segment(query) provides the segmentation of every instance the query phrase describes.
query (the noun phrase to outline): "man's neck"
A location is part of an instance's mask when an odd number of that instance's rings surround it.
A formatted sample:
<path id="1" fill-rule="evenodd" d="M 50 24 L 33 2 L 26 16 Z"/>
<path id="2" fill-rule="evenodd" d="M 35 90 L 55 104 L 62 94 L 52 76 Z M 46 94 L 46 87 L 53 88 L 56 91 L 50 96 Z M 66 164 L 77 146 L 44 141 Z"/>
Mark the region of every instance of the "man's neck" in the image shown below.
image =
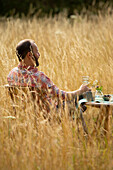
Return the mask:
<path id="1" fill-rule="evenodd" d="M 26 63 L 23 61 L 22 60 L 19 64 L 19 65 L 29 67 L 34 67 L 34 64 L 26 62 Z"/>

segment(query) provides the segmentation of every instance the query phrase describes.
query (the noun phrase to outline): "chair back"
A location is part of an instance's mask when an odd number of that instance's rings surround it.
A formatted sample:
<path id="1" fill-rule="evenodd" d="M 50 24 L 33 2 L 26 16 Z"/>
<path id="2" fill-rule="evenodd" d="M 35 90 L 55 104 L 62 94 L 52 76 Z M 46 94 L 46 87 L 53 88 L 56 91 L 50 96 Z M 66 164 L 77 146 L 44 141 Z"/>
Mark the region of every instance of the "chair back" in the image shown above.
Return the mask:
<path id="1" fill-rule="evenodd" d="M 11 86 L 8 84 L 6 84 L 5 87 L 7 89 L 10 96 L 12 100 L 13 106 L 13 108 L 22 106 L 23 109 L 26 109 L 29 104 L 33 104 L 33 106 L 36 110 L 37 105 L 39 108 L 39 110 L 45 109 L 45 111 L 46 109 L 48 113 L 50 109 L 49 110 L 49 105 L 47 101 L 45 101 L 45 96 L 46 92 L 43 91 L 36 87 L 26 86 L 28 87 L 16 86 Z"/>

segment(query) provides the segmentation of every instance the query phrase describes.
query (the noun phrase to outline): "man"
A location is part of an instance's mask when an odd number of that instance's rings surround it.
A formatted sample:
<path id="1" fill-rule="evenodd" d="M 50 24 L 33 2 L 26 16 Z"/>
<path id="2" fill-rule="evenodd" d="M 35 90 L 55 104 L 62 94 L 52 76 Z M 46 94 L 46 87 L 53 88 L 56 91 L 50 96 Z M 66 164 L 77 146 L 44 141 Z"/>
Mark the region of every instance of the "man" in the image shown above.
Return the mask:
<path id="1" fill-rule="evenodd" d="M 59 98 L 64 101 L 65 99 L 69 99 L 69 95 L 73 101 L 75 98 L 75 96 L 80 95 L 85 92 L 91 90 L 86 86 L 88 85 L 81 85 L 79 89 L 74 91 L 67 92 L 59 89 L 43 72 L 39 71 L 38 71 L 37 67 L 39 66 L 39 62 L 38 60 L 40 56 L 37 45 L 36 45 L 34 41 L 30 39 L 26 39 L 19 42 L 16 48 L 16 53 L 18 57 L 19 61 L 19 65 L 11 70 L 7 78 L 9 85 L 23 86 L 27 86 L 36 87 L 40 89 L 42 90 L 40 91 L 46 91 L 46 93 L 44 93 L 44 99 L 46 104 L 46 100 L 51 106 L 52 104 L 52 100 L 56 98 L 58 99 L 56 103 L 56 106 L 58 106 L 58 102 Z"/>

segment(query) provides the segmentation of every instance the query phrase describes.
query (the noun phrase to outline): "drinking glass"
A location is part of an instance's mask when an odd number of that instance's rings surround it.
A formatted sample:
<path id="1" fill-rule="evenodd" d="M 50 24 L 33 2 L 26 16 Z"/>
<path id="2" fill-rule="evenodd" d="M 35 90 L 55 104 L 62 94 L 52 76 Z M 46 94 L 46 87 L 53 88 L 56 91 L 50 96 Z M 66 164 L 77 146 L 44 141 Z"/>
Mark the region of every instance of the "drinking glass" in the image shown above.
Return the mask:
<path id="1" fill-rule="evenodd" d="M 89 83 L 89 76 L 82 76 L 82 82 L 85 86 L 86 85 Z"/>

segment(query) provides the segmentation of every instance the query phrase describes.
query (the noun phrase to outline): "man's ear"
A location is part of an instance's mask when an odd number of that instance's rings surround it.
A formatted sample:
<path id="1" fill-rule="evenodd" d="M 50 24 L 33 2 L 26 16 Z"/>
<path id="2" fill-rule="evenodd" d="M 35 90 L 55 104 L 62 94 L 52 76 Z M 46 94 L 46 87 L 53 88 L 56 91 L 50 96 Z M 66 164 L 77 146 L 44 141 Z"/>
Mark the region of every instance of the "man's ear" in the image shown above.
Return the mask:
<path id="1" fill-rule="evenodd" d="M 26 56 L 31 58 L 32 54 L 31 56 L 31 52 L 29 52 L 26 54 L 28 55 Z"/>

